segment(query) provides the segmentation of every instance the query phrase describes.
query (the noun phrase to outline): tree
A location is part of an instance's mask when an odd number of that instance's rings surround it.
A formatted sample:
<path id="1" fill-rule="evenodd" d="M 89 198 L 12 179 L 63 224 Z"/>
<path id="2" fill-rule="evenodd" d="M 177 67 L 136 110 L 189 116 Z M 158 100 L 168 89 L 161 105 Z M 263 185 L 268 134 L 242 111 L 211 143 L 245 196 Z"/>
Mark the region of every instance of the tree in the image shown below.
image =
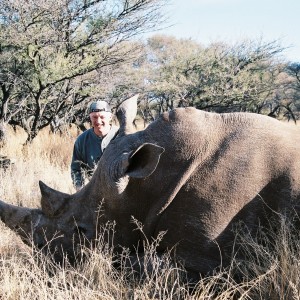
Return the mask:
<path id="1" fill-rule="evenodd" d="M 300 63 L 290 63 L 286 68 L 286 72 L 287 76 L 289 76 L 291 82 L 289 92 L 288 98 L 293 100 L 289 102 L 288 103 L 291 111 L 295 106 L 296 113 L 295 117 L 295 113 L 289 114 L 288 113 L 288 118 L 299 119 L 300 115 L 299 116 L 300 106 Z"/>
<path id="2" fill-rule="evenodd" d="M 25 1 L 21 0 L 2 0 L 0 4 L 0 65 L 1 69 L 0 78 L 0 118 L 2 125 L 7 123 L 24 127 L 28 134 L 28 142 L 35 138 L 39 130 L 50 124 L 55 117 L 66 118 L 77 114 L 80 116 L 85 103 L 90 96 L 95 95 L 95 91 L 99 84 L 98 79 L 102 69 L 112 66 L 116 68 L 136 57 L 139 52 L 137 44 L 127 42 L 133 37 L 158 25 L 162 17 L 161 10 L 164 0 L 50 0 L 46 1 L 42 0 Z"/>
<path id="3" fill-rule="evenodd" d="M 284 49 L 275 41 L 271 42 L 255 41 L 243 41 L 232 46 L 222 43 L 215 43 L 205 47 L 191 40 L 183 39 L 178 40 L 172 37 L 158 36 L 149 39 L 147 45 L 147 58 L 144 63 L 151 65 L 152 73 L 148 77 L 148 94 L 152 96 L 150 101 L 156 105 L 159 112 L 165 111 L 180 106 L 192 106 L 202 109 L 221 112 L 236 111 L 247 111 L 274 115 L 291 108 L 287 101 L 293 101 L 291 97 L 287 99 L 288 91 L 291 87 L 291 82 L 285 71 L 286 65 L 279 59 L 279 55 Z"/>

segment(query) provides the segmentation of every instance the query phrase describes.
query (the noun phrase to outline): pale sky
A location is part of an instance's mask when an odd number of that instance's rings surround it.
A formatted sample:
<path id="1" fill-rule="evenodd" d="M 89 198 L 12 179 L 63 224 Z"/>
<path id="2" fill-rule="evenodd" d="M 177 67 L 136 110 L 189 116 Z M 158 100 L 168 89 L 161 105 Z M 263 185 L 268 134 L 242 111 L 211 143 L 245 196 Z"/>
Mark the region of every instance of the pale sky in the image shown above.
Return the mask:
<path id="1" fill-rule="evenodd" d="M 166 6 L 166 11 L 169 17 L 169 23 L 175 25 L 158 32 L 164 34 L 173 35 L 179 38 L 191 38 L 202 44 L 207 45 L 211 42 L 222 41 L 232 44 L 245 39 L 251 39 L 255 40 L 262 38 L 263 41 L 269 42 L 275 40 L 280 40 L 280 45 L 284 47 L 291 47 L 282 53 L 287 59 L 296 62 L 300 62 L 300 0 L 170 0 L 170 5 Z"/>

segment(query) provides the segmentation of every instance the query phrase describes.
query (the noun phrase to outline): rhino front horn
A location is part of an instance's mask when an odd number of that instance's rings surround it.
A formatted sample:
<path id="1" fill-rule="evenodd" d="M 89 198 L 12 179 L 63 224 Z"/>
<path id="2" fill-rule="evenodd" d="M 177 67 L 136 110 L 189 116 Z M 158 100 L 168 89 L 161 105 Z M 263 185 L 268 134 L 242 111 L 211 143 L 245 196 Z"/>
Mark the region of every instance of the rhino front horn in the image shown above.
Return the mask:
<path id="1" fill-rule="evenodd" d="M 25 224 L 28 220 L 28 225 L 31 221 L 31 213 L 32 209 L 16 206 L 0 201 L 0 218 L 2 222 L 10 228 L 14 230 L 17 228 L 19 228 L 21 224 Z"/>

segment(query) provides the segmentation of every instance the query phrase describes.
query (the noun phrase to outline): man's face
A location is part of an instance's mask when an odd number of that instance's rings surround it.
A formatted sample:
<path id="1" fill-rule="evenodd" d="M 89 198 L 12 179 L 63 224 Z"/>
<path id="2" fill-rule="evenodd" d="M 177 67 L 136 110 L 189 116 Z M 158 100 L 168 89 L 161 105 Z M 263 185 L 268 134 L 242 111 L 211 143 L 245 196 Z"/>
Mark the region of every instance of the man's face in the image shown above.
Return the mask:
<path id="1" fill-rule="evenodd" d="M 102 111 L 100 112 L 94 112 L 90 113 L 90 119 L 93 127 L 97 130 L 97 129 L 101 131 L 102 130 L 105 128 L 110 128 L 110 122 L 112 118 L 112 114 L 110 112 Z"/>

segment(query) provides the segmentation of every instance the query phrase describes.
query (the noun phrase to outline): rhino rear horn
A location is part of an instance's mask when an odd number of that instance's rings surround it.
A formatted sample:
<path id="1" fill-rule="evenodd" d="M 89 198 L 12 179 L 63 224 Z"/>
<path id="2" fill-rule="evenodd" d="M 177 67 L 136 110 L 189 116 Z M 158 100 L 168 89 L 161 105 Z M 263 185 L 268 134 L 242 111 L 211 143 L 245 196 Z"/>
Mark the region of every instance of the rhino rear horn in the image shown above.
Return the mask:
<path id="1" fill-rule="evenodd" d="M 47 216 L 51 217 L 56 215 L 63 210 L 63 208 L 66 203 L 70 198 L 70 195 L 55 190 L 49 187 L 44 183 L 41 181 L 39 181 L 39 184 L 41 192 L 42 197 L 41 200 L 41 204 L 42 210 Z"/>
<path id="2" fill-rule="evenodd" d="M 120 125 L 119 134 L 119 136 L 125 135 L 131 133 L 135 131 L 133 123 L 137 113 L 137 100 L 139 95 L 138 94 L 126 100 L 121 104 L 117 110 L 116 114 Z"/>

